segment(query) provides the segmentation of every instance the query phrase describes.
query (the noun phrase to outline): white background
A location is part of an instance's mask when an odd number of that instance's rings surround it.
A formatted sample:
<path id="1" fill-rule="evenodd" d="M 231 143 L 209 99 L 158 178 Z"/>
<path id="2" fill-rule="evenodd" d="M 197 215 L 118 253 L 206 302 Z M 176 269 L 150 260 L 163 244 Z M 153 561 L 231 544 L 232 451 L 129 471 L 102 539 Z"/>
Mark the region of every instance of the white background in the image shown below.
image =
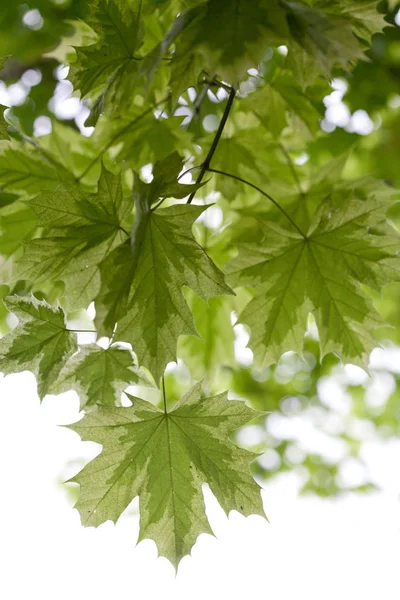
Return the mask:
<path id="1" fill-rule="evenodd" d="M 201 535 L 190 556 L 182 560 L 177 577 L 167 559 L 158 559 L 155 544 L 147 540 L 135 547 L 138 531 L 137 502 L 134 502 L 115 527 L 110 521 L 97 529 L 81 527 L 78 512 L 72 508 L 71 496 L 60 483 L 78 470 L 82 464 L 82 456 L 94 456 L 94 444 L 83 444 L 75 433 L 57 426 L 78 419 L 78 400 L 74 393 L 46 398 L 41 406 L 37 397 L 34 377 L 29 372 L 0 379 L 0 598 L 7 600 L 39 599 L 44 600 L 129 598 L 171 600 L 192 599 L 251 598 L 326 600 L 339 598 L 343 600 L 399 600 L 400 596 L 400 467 L 400 443 L 372 444 L 367 453 L 370 469 L 384 490 L 367 496 L 347 496 L 338 500 L 321 500 L 314 497 L 298 497 L 296 481 L 290 477 L 283 477 L 263 490 L 264 504 L 270 523 L 256 516 L 246 519 L 234 512 L 227 519 L 210 493 L 206 493 L 209 517 L 217 538 Z"/>

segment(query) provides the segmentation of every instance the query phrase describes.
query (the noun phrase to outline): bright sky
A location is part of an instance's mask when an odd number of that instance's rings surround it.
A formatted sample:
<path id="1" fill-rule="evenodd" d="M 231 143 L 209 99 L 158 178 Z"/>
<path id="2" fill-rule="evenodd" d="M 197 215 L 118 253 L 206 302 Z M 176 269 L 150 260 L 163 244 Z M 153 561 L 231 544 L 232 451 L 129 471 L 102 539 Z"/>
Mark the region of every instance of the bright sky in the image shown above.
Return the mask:
<path id="1" fill-rule="evenodd" d="M 72 508 L 71 498 L 59 483 L 80 469 L 83 455 L 93 457 L 94 445 L 81 443 L 77 434 L 56 425 L 75 421 L 78 416 L 78 401 L 73 393 L 46 398 L 40 407 L 33 375 L 25 373 L 0 379 L 0 471 L 2 475 L 0 505 L 0 599 L 15 600 L 38 598 L 42 600 L 108 600 L 112 598 L 150 600 L 201 600 L 254 598 L 322 600 L 400 600 L 400 579 L 398 565 L 400 546 L 400 442 L 371 446 L 368 451 L 368 461 L 374 475 L 383 485 L 384 491 L 367 497 L 353 496 L 334 501 L 297 497 L 296 482 L 288 477 L 264 490 L 264 501 L 270 524 L 259 517 L 244 518 L 235 512 L 227 519 L 209 492 L 208 513 L 217 538 L 201 536 L 190 557 L 183 559 L 176 579 L 172 566 L 164 558 L 158 559 L 155 544 L 147 540 L 135 547 L 138 530 L 137 505 L 135 501 L 115 527 L 110 521 L 97 529 L 81 527 L 78 512 Z"/>

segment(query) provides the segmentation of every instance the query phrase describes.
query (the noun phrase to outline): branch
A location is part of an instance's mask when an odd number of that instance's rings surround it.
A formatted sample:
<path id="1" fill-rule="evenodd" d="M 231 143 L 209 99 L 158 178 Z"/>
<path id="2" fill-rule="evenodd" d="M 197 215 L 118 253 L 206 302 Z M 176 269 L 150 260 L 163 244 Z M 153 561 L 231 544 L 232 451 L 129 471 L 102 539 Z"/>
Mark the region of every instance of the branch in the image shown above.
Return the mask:
<path id="1" fill-rule="evenodd" d="M 272 202 L 284 215 L 293 226 L 301 235 L 306 240 L 306 236 L 285 210 L 281 207 L 277 201 L 273 199 L 270 195 L 254 184 L 238 176 L 222 171 L 216 169 L 208 168 L 207 171 L 213 173 L 225 176 L 236 180 L 254 189 Z"/>
<path id="2" fill-rule="evenodd" d="M 195 184 L 200 184 L 209 168 L 211 161 L 216 150 L 221 137 L 228 118 L 231 110 L 236 93 L 236 91 L 232 86 L 226 107 L 219 126 L 209 151 L 206 158 L 201 167 L 201 170 Z M 190 205 L 195 195 L 193 191 L 187 202 Z"/>

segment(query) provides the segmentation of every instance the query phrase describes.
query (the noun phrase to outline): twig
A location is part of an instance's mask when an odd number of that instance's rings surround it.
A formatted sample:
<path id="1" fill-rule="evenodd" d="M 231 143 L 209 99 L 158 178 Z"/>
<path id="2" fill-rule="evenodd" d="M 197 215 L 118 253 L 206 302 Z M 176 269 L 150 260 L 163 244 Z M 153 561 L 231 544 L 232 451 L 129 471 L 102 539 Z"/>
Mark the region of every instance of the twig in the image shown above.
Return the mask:
<path id="1" fill-rule="evenodd" d="M 231 87 L 230 93 L 226 107 L 217 131 L 212 144 L 205 160 L 201 166 L 201 170 L 195 184 L 200 184 L 209 168 L 211 161 L 216 150 L 221 137 L 228 118 L 231 110 L 236 93 L 235 89 Z M 191 204 L 196 192 L 195 190 L 189 197 L 187 203 Z"/>
<path id="2" fill-rule="evenodd" d="M 166 398 L 165 383 L 165 379 L 163 375 L 162 378 L 162 383 L 163 395 L 164 411 L 166 415 L 168 414 L 167 409 Z"/>

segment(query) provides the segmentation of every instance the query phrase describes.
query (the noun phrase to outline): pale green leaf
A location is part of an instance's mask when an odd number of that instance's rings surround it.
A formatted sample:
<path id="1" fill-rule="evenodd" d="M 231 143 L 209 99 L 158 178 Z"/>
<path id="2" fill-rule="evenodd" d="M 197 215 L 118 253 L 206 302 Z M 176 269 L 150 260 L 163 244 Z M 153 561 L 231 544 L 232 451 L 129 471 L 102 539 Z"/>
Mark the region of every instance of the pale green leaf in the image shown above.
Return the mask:
<path id="1" fill-rule="evenodd" d="M 306 127 L 311 134 L 316 134 L 320 129 L 319 121 L 324 115 L 324 108 L 321 100 L 324 93 L 328 94 L 330 89 L 327 83 L 325 89 L 317 89 L 317 94 L 311 87 L 304 91 L 289 70 L 280 70 L 262 86 L 240 103 L 241 110 L 253 111 L 267 130 L 272 132 L 275 137 L 279 138 L 282 131 L 287 125 L 287 112 L 295 115 Z"/>
<path id="2" fill-rule="evenodd" d="M 303 235 L 294 227 L 284 228 L 262 216 L 257 220 L 264 234 L 264 242 L 260 244 L 244 244 L 238 258 L 231 264 L 232 275 L 229 281 L 233 285 L 252 285 L 255 289 L 255 296 L 239 318 L 251 327 L 251 345 L 259 362 L 264 364 L 277 361 L 283 352 L 293 350 L 301 354 L 308 313 L 312 312 L 315 316 L 319 331 L 322 355 L 335 351 L 345 361 L 366 366 L 370 352 L 376 344 L 372 332 L 382 322 L 362 288 L 362 284 L 378 290 L 387 282 L 399 280 L 400 264 L 397 254 L 399 235 L 386 221 L 387 200 L 385 187 L 363 181 L 340 184 L 333 190 L 331 198 L 323 200 L 318 208 L 315 204 L 311 216 L 302 219 Z M 307 201 L 303 198 L 296 202 L 302 202 L 306 211 Z"/>
<path id="3" fill-rule="evenodd" d="M 130 385 L 147 382 L 144 372 L 139 370 L 130 351 L 113 345 L 106 349 L 94 344 L 82 346 L 79 352 L 69 359 L 50 392 L 57 394 L 73 389 L 79 394 L 81 408 L 87 408 L 96 405 L 120 406 L 121 392 Z"/>
<path id="4" fill-rule="evenodd" d="M 176 567 L 183 556 L 189 553 L 199 534 L 212 533 L 206 517 L 201 485 L 207 482 L 226 513 L 233 509 L 245 515 L 255 514 L 264 515 L 259 487 L 250 475 L 249 462 L 254 458 L 253 454 L 234 445 L 229 439 L 228 434 L 258 415 L 242 402 L 228 401 L 225 393 L 211 398 L 200 398 L 201 383 L 190 390 L 173 411 L 167 414 L 138 398 L 129 396 L 133 404 L 130 408 L 101 408 L 70 427 L 84 439 L 102 444 L 103 452 L 71 480 L 80 484 L 80 496 L 76 507 L 80 513 L 83 524 L 96 526 L 110 519 L 115 522 L 133 499 L 139 495 L 140 507 L 140 539 L 151 538 L 156 542 L 160 555 L 166 556 Z"/>
<path id="5" fill-rule="evenodd" d="M 129 238 L 129 232 L 124 229 L 125 221 L 129 218 L 133 205 L 132 199 L 123 195 L 121 177 L 103 169 L 97 193 L 88 193 L 76 184 L 60 184 L 53 192 L 40 194 L 27 203 L 36 213 L 39 225 L 45 229 L 45 235 L 26 244 L 24 256 L 19 262 L 15 277 L 28 279 L 32 281 L 61 280 L 65 283 L 65 298 L 68 307 L 87 307 L 100 290 L 100 282 L 99 265 L 122 241 Z"/>
<path id="6" fill-rule="evenodd" d="M 118 320 L 117 338 L 131 343 L 141 363 L 149 369 L 157 380 L 163 373 L 167 363 L 176 360 L 176 343 L 180 334 L 196 335 L 191 315 L 182 291 L 184 284 L 204 298 L 231 293 L 230 288 L 225 284 L 223 275 L 195 240 L 191 232 L 192 225 L 206 207 L 187 205 L 177 205 L 164 209 L 158 209 L 152 212 L 146 206 L 141 216 L 136 212 L 135 238 L 132 247 L 127 243 L 116 249 L 102 266 L 102 290 L 96 301 L 99 329 L 109 333 Z"/>
<path id="7" fill-rule="evenodd" d="M 22 196 L 30 196 L 46 190 L 53 190 L 59 182 L 59 177 L 55 168 L 39 156 L 37 152 L 21 147 L 14 147 L 10 142 L 4 142 L 0 149 L 0 188 L 5 191 L 19 194 Z"/>
<path id="8" fill-rule="evenodd" d="M 34 297 L 28 298 L 13 296 L 4 300 L 6 307 L 18 317 L 19 323 L 13 331 L 0 340 L 0 369 L 3 373 L 8 374 L 29 370 L 36 374 L 38 386 L 38 393 L 41 399 L 46 395 L 57 378 L 66 360 L 77 351 L 76 335 L 66 329 L 64 313 L 60 307 L 54 308 L 43 301 L 38 301 Z"/>
<path id="9" fill-rule="evenodd" d="M 128 3 L 122 3 L 117 0 L 97 0 L 91 4 L 91 15 L 86 21 L 97 34 L 98 38 L 96 43 L 88 47 L 76 48 L 77 60 L 72 66 L 71 80 L 75 87 L 80 90 L 83 98 L 88 99 L 93 103 L 97 116 L 103 111 L 108 113 L 127 109 L 132 102 L 138 82 L 141 60 L 136 54 L 142 43 L 143 29 L 139 13 L 132 12 Z M 89 124 L 94 125 L 97 118 L 92 118 Z"/>
<path id="10" fill-rule="evenodd" d="M 141 363 L 150 370 L 157 380 L 163 373 L 167 363 L 176 360 L 176 344 L 180 334 L 196 334 L 190 312 L 184 297 L 182 287 L 187 286 L 204 298 L 233 293 L 225 283 L 223 275 L 196 241 L 191 232 L 192 224 L 206 208 L 192 205 L 175 205 L 165 209 L 151 207 L 159 198 L 172 195 L 180 197 L 199 186 L 187 186 L 179 184 L 176 179 L 183 162 L 175 152 L 163 161 L 156 163 L 154 170 L 154 180 L 149 184 L 145 184 L 136 177 L 134 186 L 135 218 L 130 241 L 115 248 L 101 266 L 101 291 L 96 300 L 96 323 L 100 334 L 111 335 L 118 321 L 117 335 L 118 339 L 130 342 Z"/>

